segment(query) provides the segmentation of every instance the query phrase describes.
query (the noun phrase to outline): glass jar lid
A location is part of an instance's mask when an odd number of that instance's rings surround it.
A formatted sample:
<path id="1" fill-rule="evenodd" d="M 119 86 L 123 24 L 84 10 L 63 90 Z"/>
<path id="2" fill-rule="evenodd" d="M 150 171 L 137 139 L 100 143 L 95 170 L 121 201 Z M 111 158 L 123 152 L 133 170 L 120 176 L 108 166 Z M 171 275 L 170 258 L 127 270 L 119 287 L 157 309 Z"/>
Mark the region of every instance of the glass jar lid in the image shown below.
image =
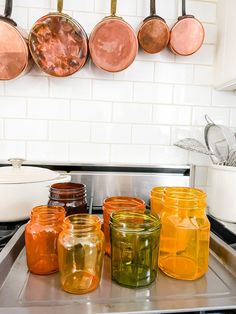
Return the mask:
<path id="1" fill-rule="evenodd" d="M 59 177 L 61 175 L 60 174 L 51 170 L 45 168 L 35 167 L 25 166 L 21 166 L 24 161 L 24 160 L 20 158 L 9 159 L 10 163 L 11 161 L 12 166 L 4 166 L 0 168 L 0 184 L 10 184 L 27 183 L 31 183 L 45 181 L 53 180 Z"/>

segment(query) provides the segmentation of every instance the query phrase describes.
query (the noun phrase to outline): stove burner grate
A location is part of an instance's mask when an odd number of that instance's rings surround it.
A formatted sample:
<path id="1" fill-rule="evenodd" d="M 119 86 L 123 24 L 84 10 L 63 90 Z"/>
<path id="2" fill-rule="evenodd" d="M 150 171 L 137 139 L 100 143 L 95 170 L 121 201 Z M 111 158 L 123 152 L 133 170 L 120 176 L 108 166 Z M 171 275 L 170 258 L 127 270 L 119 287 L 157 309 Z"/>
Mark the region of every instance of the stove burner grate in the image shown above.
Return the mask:
<path id="1" fill-rule="evenodd" d="M 11 222 L 7 223 L 9 222 L 0 223 L 0 253 L 2 250 L 11 238 L 16 232 L 19 228 L 21 226 L 27 222 L 27 220 L 23 220 L 25 221 Z"/>

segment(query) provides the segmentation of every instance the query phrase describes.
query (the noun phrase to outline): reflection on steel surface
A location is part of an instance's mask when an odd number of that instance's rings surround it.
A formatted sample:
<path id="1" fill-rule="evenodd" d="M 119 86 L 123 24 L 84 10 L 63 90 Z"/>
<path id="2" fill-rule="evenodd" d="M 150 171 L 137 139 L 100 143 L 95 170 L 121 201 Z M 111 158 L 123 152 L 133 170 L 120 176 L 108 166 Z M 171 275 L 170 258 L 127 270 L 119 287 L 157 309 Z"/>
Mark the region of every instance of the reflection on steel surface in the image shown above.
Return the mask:
<path id="1" fill-rule="evenodd" d="M 41 69 L 50 75 L 55 76 L 67 76 L 72 74 L 82 68 L 86 61 L 88 51 L 86 34 L 82 27 L 73 20 L 62 14 L 52 15 L 47 15 L 39 19 L 32 28 L 30 36 L 30 49 L 34 59 Z"/>

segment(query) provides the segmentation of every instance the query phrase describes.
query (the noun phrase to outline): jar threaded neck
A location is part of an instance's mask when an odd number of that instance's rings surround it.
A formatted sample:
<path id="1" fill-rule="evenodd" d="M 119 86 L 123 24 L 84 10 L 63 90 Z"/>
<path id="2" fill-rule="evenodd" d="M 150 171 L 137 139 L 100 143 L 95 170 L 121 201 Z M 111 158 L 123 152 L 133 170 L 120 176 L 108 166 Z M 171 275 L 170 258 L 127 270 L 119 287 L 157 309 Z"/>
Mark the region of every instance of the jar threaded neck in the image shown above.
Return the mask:
<path id="1" fill-rule="evenodd" d="M 31 220 L 36 223 L 38 223 L 44 225 L 51 225 L 56 224 L 61 222 L 62 223 L 65 217 L 65 210 L 63 207 L 59 206 L 53 206 L 41 205 L 43 206 L 38 206 L 33 208 L 31 212 Z"/>
<path id="2" fill-rule="evenodd" d="M 64 221 L 63 226 L 63 228 L 72 233 L 88 233 L 97 231 L 101 229 L 101 221 L 99 217 L 95 215 L 85 214 L 74 214 L 76 215 L 71 215 L 67 217 Z"/>
<path id="3" fill-rule="evenodd" d="M 135 233 L 139 233 L 152 232 L 156 230 L 159 230 L 161 226 L 160 219 L 159 217 L 150 214 L 140 213 L 124 209 L 116 212 L 113 212 L 110 217 L 110 224 L 113 228 L 121 230 L 125 230 L 125 232 Z"/>

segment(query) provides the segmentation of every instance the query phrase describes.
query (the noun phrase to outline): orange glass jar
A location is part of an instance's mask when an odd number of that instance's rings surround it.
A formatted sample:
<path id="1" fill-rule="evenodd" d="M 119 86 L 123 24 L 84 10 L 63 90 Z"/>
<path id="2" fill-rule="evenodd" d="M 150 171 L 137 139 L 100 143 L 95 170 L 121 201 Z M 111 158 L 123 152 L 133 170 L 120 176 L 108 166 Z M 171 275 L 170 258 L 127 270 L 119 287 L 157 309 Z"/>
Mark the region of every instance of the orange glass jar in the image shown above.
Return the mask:
<path id="1" fill-rule="evenodd" d="M 123 209 L 128 210 L 134 210 L 143 213 L 145 210 L 145 202 L 141 199 L 133 197 L 123 196 L 115 196 L 107 198 L 103 201 L 103 229 L 105 237 L 105 252 L 110 256 L 111 249 L 110 240 L 110 233 L 109 222 L 111 213 L 115 211 Z"/>
<path id="2" fill-rule="evenodd" d="M 206 194 L 201 190 L 190 188 L 178 188 L 176 189 L 171 189 L 166 191 L 162 216 L 162 225 L 160 241 L 159 262 L 159 267 L 164 273 L 173 278 L 185 280 L 193 280 L 198 278 L 207 272 L 208 266 L 209 249 L 210 229 L 210 224 L 205 213 L 206 205 Z"/>
<path id="3" fill-rule="evenodd" d="M 71 215 L 66 218 L 63 224 L 63 230 L 60 234 L 58 240 L 58 253 L 60 277 L 61 287 L 67 292 L 75 294 L 82 294 L 87 293 L 97 288 L 100 281 L 103 263 L 104 253 L 104 235 L 101 229 L 101 222 L 98 216 L 86 214 L 78 214 L 76 215 Z"/>
<path id="4" fill-rule="evenodd" d="M 25 242 L 27 262 L 28 267 L 30 272 L 37 274 L 44 275 L 52 273 L 58 271 L 58 265 L 57 244 L 58 236 L 62 229 L 62 224 L 65 217 L 65 210 L 63 207 L 55 206 L 40 206 L 32 208 L 30 220 L 27 224 L 25 231 Z"/>

